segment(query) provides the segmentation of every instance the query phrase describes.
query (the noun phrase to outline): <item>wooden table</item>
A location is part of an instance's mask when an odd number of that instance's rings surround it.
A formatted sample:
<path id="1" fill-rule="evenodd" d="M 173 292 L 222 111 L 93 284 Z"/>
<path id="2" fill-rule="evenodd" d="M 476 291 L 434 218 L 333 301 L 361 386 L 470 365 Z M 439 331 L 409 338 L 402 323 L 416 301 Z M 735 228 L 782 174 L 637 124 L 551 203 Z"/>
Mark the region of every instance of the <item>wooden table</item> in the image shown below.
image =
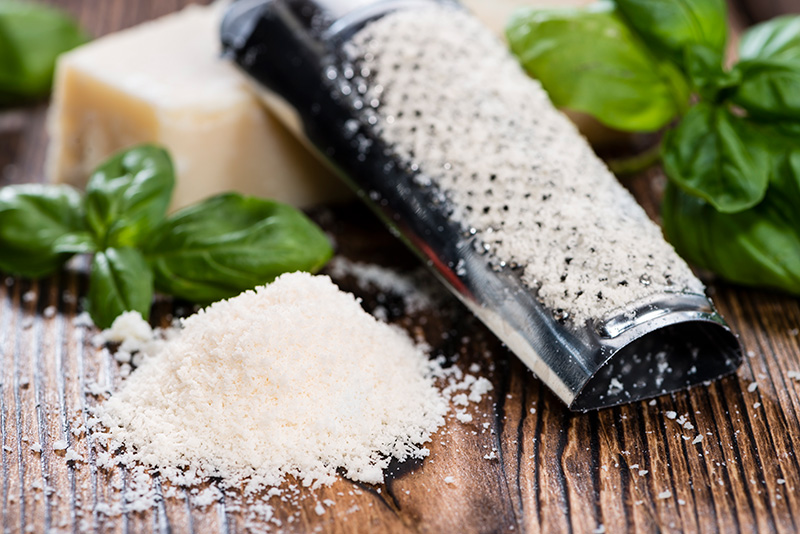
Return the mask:
<path id="1" fill-rule="evenodd" d="M 465 369 L 477 362 L 495 387 L 480 405 L 475 422 L 465 424 L 451 419 L 430 444 L 431 456 L 422 463 L 394 466 L 382 487 L 364 486 L 343 479 L 290 506 L 273 499 L 277 517 L 287 532 L 543 532 L 547 533 L 638 532 L 800 532 L 800 464 L 794 450 L 800 450 L 800 383 L 789 376 L 790 371 L 800 371 L 800 309 L 797 299 L 713 282 L 709 288 L 719 309 L 740 337 L 748 356 L 737 375 L 682 393 L 589 414 L 571 414 L 539 381 L 455 300 L 449 299 L 435 312 L 390 315 L 391 320 L 425 336 L 435 353 L 457 358 L 455 364 Z M 2 519 L 4 532 L 243 532 L 245 517 L 223 500 L 202 509 L 192 506 L 189 494 L 182 491 L 146 510 L 108 517 L 98 510 L 124 496 L 127 471 L 98 469 L 86 436 L 71 433 L 85 421 L 98 398 L 86 390 L 90 383 L 119 382 L 119 366 L 90 342 L 95 331 L 72 324 L 87 286 L 85 263 L 76 267 L 40 281 L 0 277 L 0 438 L 2 442 Z M 45 143 L 43 128 L 45 105 L 0 112 L 0 184 L 41 180 Z M 339 254 L 354 259 L 413 270 L 416 261 L 363 209 L 345 208 L 318 215 L 340 244 Z M 69 0 L 69 7 L 96 36 L 178 9 L 183 0 Z M 652 214 L 660 177 L 656 175 L 635 181 L 631 188 Z M 69 462 L 52 448 L 58 439 L 67 439 L 88 462 Z M 368 309 L 378 304 L 379 294 L 360 289 L 353 279 L 343 278 L 342 287 L 364 297 Z M 167 300 L 157 303 L 153 323 L 165 325 L 177 305 Z M 329 498 L 337 502 L 321 516 L 314 512 L 316 502 Z M 694 428 L 690 431 L 665 413 L 684 414 Z M 168 485 L 155 478 L 153 489 L 160 496 L 168 491 Z M 30 450 L 35 441 L 43 445 L 42 454 Z M 497 459 L 483 458 L 494 447 Z"/>

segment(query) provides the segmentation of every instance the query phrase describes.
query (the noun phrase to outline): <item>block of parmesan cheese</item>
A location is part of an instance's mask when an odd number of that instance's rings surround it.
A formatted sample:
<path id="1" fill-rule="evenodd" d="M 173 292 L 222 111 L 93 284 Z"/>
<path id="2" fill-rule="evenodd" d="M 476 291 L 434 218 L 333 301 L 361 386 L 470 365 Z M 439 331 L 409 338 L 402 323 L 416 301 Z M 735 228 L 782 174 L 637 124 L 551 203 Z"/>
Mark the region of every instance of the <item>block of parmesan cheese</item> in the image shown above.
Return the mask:
<path id="1" fill-rule="evenodd" d="M 178 178 L 172 208 L 176 209 L 217 193 L 230 190 L 271 198 L 302 207 L 343 199 L 351 195 L 342 183 L 270 115 L 249 88 L 243 75 L 219 56 L 218 31 L 222 8 L 191 6 L 179 12 L 136 27 L 103 37 L 62 56 L 58 62 L 53 103 L 48 120 L 50 142 L 47 163 L 49 181 L 83 186 L 91 170 L 114 152 L 137 143 L 156 142 L 168 148 L 173 158 Z"/>

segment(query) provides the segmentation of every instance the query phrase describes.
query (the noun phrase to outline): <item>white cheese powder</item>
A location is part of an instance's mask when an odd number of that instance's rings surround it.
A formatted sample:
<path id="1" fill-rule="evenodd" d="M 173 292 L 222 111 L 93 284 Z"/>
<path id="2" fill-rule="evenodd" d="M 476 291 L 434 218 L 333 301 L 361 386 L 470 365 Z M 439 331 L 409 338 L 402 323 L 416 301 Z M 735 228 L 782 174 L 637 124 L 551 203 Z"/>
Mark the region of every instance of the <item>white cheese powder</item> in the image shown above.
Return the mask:
<path id="1" fill-rule="evenodd" d="M 444 6 L 394 12 L 364 27 L 345 48 L 353 67 L 352 84 L 361 95 L 366 122 L 391 144 L 397 157 L 412 169 L 420 169 L 419 185 L 443 192 L 453 209 L 452 218 L 463 227 L 465 235 L 475 235 L 477 247 L 496 269 L 519 269 L 523 280 L 549 308 L 578 322 L 615 313 L 636 301 L 666 292 L 703 292 L 703 286 L 663 238 L 662 233 L 595 154 L 567 118 L 553 107 L 540 84 L 526 75 L 497 38 L 470 15 L 456 8 Z"/>
<path id="2" fill-rule="evenodd" d="M 146 359 L 117 392 L 98 409 L 97 417 L 108 430 L 107 440 L 125 445 L 130 461 L 171 473 L 170 469 L 186 469 L 188 478 L 221 477 L 228 486 L 246 482 L 252 490 L 280 484 L 286 475 L 295 475 L 307 486 L 332 482 L 338 469 L 354 480 L 377 484 L 383 480 L 383 471 L 392 459 L 423 458 L 429 451 L 421 447 L 442 424 L 449 408 L 447 397 L 433 384 L 441 369 L 403 330 L 380 322 L 362 310 L 356 298 L 339 290 L 328 277 L 295 273 L 282 276 L 272 284 L 214 304 L 183 321 L 182 332 L 162 344 L 158 353 Z"/>

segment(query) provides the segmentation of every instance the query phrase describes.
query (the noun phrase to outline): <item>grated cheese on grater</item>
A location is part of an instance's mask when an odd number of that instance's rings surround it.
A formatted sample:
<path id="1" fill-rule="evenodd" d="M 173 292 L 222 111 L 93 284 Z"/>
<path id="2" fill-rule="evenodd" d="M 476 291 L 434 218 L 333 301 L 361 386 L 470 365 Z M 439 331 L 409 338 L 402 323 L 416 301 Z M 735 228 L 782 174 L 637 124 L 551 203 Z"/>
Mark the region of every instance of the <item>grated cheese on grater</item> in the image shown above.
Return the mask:
<path id="1" fill-rule="evenodd" d="M 496 270 L 519 269 L 522 279 L 550 309 L 579 323 L 620 311 L 640 299 L 667 292 L 703 293 L 703 286 L 663 238 L 660 231 L 595 154 L 567 118 L 553 107 L 540 84 L 526 75 L 501 42 L 472 16 L 451 5 L 398 11 L 365 26 L 346 46 L 346 53 L 353 66 L 352 86 L 357 88 L 367 126 L 375 129 L 410 170 L 419 170 L 418 184 L 446 197 L 454 219 Z"/>
<path id="2" fill-rule="evenodd" d="M 436 388 L 435 380 L 444 376 L 440 361 L 428 359 L 425 347 L 415 343 L 405 331 L 381 322 L 364 312 L 355 296 L 340 291 L 328 277 L 296 273 L 281 276 L 271 284 L 215 304 L 184 320 L 181 332 L 161 343 L 157 354 L 148 357 L 115 394 L 97 409 L 97 418 L 108 430 L 109 452 L 119 443 L 128 449 L 123 463 L 156 467 L 168 478 L 192 482 L 219 476 L 228 487 L 244 484 L 252 491 L 279 484 L 290 474 L 312 486 L 333 482 L 338 469 L 357 482 L 379 483 L 391 459 L 423 458 L 429 451 L 422 446 L 442 424 L 449 409 L 449 392 Z M 474 384 L 465 384 L 477 401 L 492 386 L 486 380 L 471 377 Z M 122 331 L 139 332 L 125 316 Z M 110 334 L 121 340 L 123 332 L 116 330 Z"/>

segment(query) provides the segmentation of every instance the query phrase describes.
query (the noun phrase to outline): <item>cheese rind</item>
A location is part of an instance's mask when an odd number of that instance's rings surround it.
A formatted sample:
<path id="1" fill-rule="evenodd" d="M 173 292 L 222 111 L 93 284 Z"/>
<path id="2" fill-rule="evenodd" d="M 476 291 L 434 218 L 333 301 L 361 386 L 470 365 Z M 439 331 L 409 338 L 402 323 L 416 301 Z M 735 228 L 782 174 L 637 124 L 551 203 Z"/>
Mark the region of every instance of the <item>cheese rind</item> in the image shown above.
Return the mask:
<path id="1" fill-rule="evenodd" d="M 138 143 L 151 142 L 165 146 L 173 157 L 178 179 L 171 209 L 180 208 L 217 193 L 230 190 L 271 198 L 302 207 L 349 198 L 350 194 L 340 180 L 295 139 L 263 106 L 240 73 L 219 55 L 218 33 L 220 7 L 191 6 L 180 12 L 97 40 L 62 56 L 58 62 L 53 104 L 48 121 L 51 142 L 48 153 L 47 174 L 50 181 L 83 186 L 92 170 L 114 152 Z"/>

